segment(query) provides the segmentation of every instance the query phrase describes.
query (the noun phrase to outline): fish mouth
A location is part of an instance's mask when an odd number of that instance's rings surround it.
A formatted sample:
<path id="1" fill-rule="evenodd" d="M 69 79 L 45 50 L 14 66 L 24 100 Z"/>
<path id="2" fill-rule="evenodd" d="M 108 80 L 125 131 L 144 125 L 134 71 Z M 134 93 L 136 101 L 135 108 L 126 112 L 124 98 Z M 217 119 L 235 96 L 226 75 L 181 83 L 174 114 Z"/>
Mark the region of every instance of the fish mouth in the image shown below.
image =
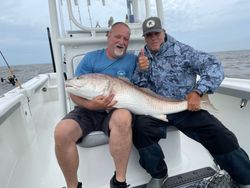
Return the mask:
<path id="1" fill-rule="evenodd" d="M 73 86 L 67 83 L 65 83 L 65 87 L 73 87 Z"/>
<path id="2" fill-rule="evenodd" d="M 69 84 L 65 84 L 65 90 L 69 92 L 76 91 L 80 89 L 80 87 L 73 85 Z"/>
<path id="3" fill-rule="evenodd" d="M 81 87 L 67 83 L 65 83 L 65 87 L 68 88 L 76 88 L 77 89 Z"/>

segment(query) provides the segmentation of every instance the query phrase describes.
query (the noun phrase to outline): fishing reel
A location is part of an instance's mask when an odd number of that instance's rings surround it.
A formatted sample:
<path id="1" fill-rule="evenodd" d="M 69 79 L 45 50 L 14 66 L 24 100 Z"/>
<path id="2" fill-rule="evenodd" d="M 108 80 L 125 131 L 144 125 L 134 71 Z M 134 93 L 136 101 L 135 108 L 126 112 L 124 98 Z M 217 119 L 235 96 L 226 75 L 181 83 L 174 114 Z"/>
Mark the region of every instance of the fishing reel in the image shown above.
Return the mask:
<path id="1" fill-rule="evenodd" d="M 1 76 L 1 82 L 5 82 L 9 84 L 13 84 L 11 85 L 15 86 L 18 80 L 14 74 L 13 76 L 9 76 L 6 78 L 2 78 Z"/>
<path id="2" fill-rule="evenodd" d="M 11 85 L 15 86 L 17 82 L 17 86 L 18 84 L 21 89 L 21 85 L 15 75 L 14 75 L 12 70 L 11 69 L 11 68 L 8 63 L 3 54 L 1 50 L 0 49 L 0 54 L 2 57 L 8 68 L 8 69 L 10 76 L 6 77 L 8 78 L 2 78 L 1 76 L 1 82 L 5 82 L 9 84 L 13 84 Z"/>

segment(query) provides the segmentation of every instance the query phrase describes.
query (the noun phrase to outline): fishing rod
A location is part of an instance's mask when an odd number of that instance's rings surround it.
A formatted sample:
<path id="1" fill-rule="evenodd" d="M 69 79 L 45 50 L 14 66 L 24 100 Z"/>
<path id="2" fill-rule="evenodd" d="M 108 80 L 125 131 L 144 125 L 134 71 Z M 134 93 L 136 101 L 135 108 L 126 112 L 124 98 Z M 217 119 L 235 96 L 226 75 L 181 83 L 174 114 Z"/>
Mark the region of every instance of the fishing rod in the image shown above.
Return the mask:
<path id="1" fill-rule="evenodd" d="M 12 70 L 10 66 L 4 56 L 1 50 L 0 49 L 0 53 L 3 59 L 7 66 L 10 76 L 9 76 L 5 79 L 1 77 L 1 82 L 4 82 L 6 79 L 7 83 L 13 84 L 11 85 L 15 86 L 17 84 L 21 90 L 22 88 L 21 84 L 20 82 L 15 75 Z"/>
<path id="2" fill-rule="evenodd" d="M 52 63 L 53 67 L 53 71 L 56 72 L 56 67 L 55 62 L 53 49 L 52 44 L 51 36 L 49 27 L 47 27 L 47 36 L 49 41 L 49 45 L 51 54 Z"/>

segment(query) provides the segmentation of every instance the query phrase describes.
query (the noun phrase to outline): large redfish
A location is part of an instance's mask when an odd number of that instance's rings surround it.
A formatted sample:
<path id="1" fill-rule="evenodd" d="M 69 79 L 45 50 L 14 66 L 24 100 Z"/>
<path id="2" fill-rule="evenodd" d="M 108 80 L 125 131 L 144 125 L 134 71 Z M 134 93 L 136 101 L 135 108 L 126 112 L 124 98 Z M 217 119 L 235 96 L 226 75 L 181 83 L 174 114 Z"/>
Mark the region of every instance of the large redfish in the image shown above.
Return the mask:
<path id="1" fill-rule="evenodd" d="M 102 74 L 95 74 L 87 74 L 71 79 L 66 82 L 66 91 L 73 94 L 90 100 L 99 95 L 103 95 L 105 96 L 111 93 L 115 94 L 114 99 L 118 102 L 113 106 L 116 108 L 122 108 L 127 109 L 135 114 L 144 115 L 149 115 L 162 120 L 167 121 L 166 115 L 183 111 L 187 109 L 187 101 L 171 101 L 158 96 L 151 91 L 146 90 L 138 87 L 122 79 Z M 204 108 L 204 104 L 202 102 L 200 107 Z M 206 98 L 205 103 L 209 102 Z"/>

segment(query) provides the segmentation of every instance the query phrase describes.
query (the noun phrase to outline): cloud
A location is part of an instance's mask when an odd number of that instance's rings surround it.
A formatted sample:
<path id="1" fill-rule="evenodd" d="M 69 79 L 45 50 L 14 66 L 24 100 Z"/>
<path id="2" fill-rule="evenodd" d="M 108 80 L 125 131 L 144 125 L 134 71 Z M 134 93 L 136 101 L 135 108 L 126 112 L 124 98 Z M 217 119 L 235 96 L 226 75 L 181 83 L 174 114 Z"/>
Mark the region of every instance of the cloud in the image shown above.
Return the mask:
<path id="1" fill-rule="evenodd" d="M 174 32 L 176 31 L 181 32 L 191 31 L 200 29 L 204 29 L 213 27 L 217 27 L 219 25 L 230 22 L 234 22 L 238 21 L 247 16 L 248 18 L 250 17 L 248 13 L 250 6 L 250 2 L 245 0 L 229 0 L 225 1 L 209 0 L 166 0 L 165 9 L 165 17 L 166 24 L 169 29 Z"/>
<path id="2" fill-rule="evenodd" d="M 47 63 L 51 62 L 49 49 L 48 46 L 49 46 L 46 32 L 46 28 L 40 29 L 35 28 L 30 26 L 20 26 L 13 25 L 9 24 L 1 24 L 1 28 L 6 28 L 0 30 L 0 36 L 5 36 L 0 38 L 0 50 L 5 54 L 6 58 L 11 65 L 20 64 L 26 64 Z M 0 59 L 0 66 L 3 65 Z"/>
<path id="3" fill-rule="evenodd" d="M 250 26 L 249 24 L 250 16 L 249 12 L 250 8 L 250 0 L 229 0 L 225 1 L 209 0 L 164 0 L 165 27 L 168 32 L 181 41 L 186 43 L 196 48 L 206 51 L 218 51 L 231 50 L 250 49 L 250 43 L 248 43 L 250 36 Z"/>
<path id="4" fill-rule="evenodd" d="M 34 0 L 36 1 L 30 0 L 1 0 L 0 13 L 1 11 L 0 18 L 0 24 L 6 23 L 7 24 L 27 26 L 38 27 L 44 27 L 44 25 L 48 25 L 49 24 L 49 20 L 48 5 L 47 1 L 41 0 Z"/>
<path id="5" fill-rule="evenodd" d="M 50 56 L 49 52 L 46 27 L 49 26 L 48 5 L 47 1 L 41 0 L 1 0 L 0 13 L 0 48 L 3 52 L 8 60 L 12 64 L 21 64 L 44 63 L 50 63 Z"/>
<path id="6" fill-rule="evenodd" d="M 202 50 L 215 51 L 230 49 L 242 49 L 246 48 L 250 49 L 250 43 L 248 43 L 250 36 L 250 26 L 249 24 L 250 16 L 249 12 L 250 8 L 250 0 L 228 0 L 224 1 L 214 0 L 163 0 L 165 20 L 164 25 L 168 32 L 178 39 Z M 19 62 L 22 58 L 22 62 L 38 63 L 40 58 L 41 63 L 50 61 L 50 57 L 47 38 L 46 27 L 50 26 L 50 22 L 48 10 L 48 0 L 1 0 L 0 13 L 0 49 L 7 53 L 6 55 L 14 62 Z M 101 26 L 106 26 L 110 16 L 114 17 L 116 21 L 125 21 L 125 17 L 127 9 L 125 0 L 106 0 L 106 5 L 112 3 L 112 8 L 102 5 L 102 0 L 91 0 L 92 5 L 89 8 L 93 26 L 98 21 Z M 85 0 L 78 6 L 85 9 L 78 12 L 78 7 L 74 5 L 72 5 L 75 12 L 75 16 L 78 20 L 79 12 L 86 15 L 82 22 L 90 27 L 90 19 L 86 5 L 86 0 Z M 141 14 L 140 19 L 145 14 L 144 7 L 140 7 Z M 156 9 L 152 12 L 154 16 L 157 8 L 152 4 L 151 8 Z M 65 19 L 68 20 L 68 15 L 64 14 Z M 140 4 L 145 0 L 139 0 Z"/>

